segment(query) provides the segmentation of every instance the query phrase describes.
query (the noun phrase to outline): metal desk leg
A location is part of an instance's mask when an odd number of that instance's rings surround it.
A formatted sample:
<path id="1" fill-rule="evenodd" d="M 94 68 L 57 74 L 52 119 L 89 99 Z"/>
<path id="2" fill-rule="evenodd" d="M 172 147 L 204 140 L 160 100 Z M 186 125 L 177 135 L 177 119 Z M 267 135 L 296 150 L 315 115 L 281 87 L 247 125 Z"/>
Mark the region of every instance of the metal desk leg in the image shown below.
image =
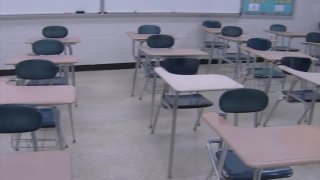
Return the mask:
<path id="1" fill-rule="evenodd" d="M 177 108 L 179 92 L 175 92 L 174 104 L 172 116 L 172 121 L 171 134 L 170 149 L 169 160 L 168 173 L 168 177 L 171 178 L 172 178 L 173 159 L 174 155 L 175 136 L 176 129 L 177 113 Z"/>
<path id="2" fill-rule="evenodd" d="M 56 120 L 55 122 L 57 134 L 58 140 L 57 139 L 58 143 L 58 149 L 63 150 L 66 145 L 67 148 L 67 145 L 65 141 L 64 136 L 62 134 L 60 119 L 60 113 L 57 108 L 58 107 L 53 106 L 52 108 L 56 117 L 55 120 Z"/>
<path id="3" fill-rule="evenodd" d="M 153 122 L 154 107 L 155 101 L 155 91 L 156 87 L 157 75 L 155 74 L 153 78 L 154 78 L 153 82 L 152 83 L 152 95 L 151 108 L 151 112 L 150 123 L 149 128 L 152 128 Z"/>
<path id="4" fill-rule="evenodd" d="M 261 170 L 259 169 L 255 169 L 254 174 L 253 180 L 260 180 L 261 178 Z"/>
<path id="5" fill-rule="evenodd" d="M 69 117 L 70 119 L 72 133 L 73 141 L 74 144 L 76 142 L 75 133 L 74 122 L 73 118 L 72 105 L 70 104 L 68 104 Z"/>
<path id="6" fill-rule="evenodd" d="M 136 54 L 136 51 L 135 42 L 133 39 L 132 44 L 132 54 L 136 62 L 135 64 L 135 68 L 133 78 L 132 88 L 131 93 L 131 97 L 135 96 L 134 95 L 136 80 L 137 76 L 137 72 L 140 66 L 141 62 L 140 56 L 139 58 Z M 141 41 L 139 46 L 143 45 L 142 44 L 142 43 Z"/>
<path id="7" fill-rule="evenodd" d="M 213 57 L 214 51 L 215 41 L 215 37 L 213 37 L 210 51 L 208 59 L 208 63 L 206 73 L 208 74 L 210 70 L 210 68 L 212 64 Z"/>

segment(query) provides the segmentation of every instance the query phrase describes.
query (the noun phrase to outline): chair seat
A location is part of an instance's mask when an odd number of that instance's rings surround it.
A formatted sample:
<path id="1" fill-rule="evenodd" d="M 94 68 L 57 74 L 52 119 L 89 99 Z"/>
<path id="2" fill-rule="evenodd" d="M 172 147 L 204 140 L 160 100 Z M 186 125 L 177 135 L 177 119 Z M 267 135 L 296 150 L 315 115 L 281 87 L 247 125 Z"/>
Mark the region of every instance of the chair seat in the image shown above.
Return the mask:
<path id="1" fill-rule="evenodd" d="M 53 128 L 55 127 L 56 115 L 53 109 L 51 108 L 42 108 L 38 110 L 41 112 L 42 118 L 42 123 L 41 128 Z"/>
<path id="2" fill-rule="evenodd" d="M 283 94 L 286 95 L 289 93 L 290 93 L 290 97 L 288 98 L 288 102 L 301 102 L 297 99 L 299 99 L 306 102 L 311 102 L 315 99 L 316 102 L 320 102 L 320 94 L 312 90 L 298 90 L 296 91 L 282 91 Z"/>
<path id="3" fill-rule="evenodd" d="M 277 51 L 285 51 L 296 52 L 301 51 L 299 49 L 285 46 L 276 46 L 272 48 L 274 49 L 272 50 Z"/>
<path id="4" fill-rule="evenodd" d="M 219 41 L 215 41 L 217 42 L 214 42 L 214 48 L 221 49 L 224 47 L 229 48 L 230 46 L 229 45 Z M 206 49 L 207 48 L 211 48 L 212 46 L 212 41 L 206 41 L 205 44 Z"/>
<path id="5" fill-rule="evenodd" d="M 209 100 L 200 94 L 190 94 L 186 95 L 179 95 L 178 98 L 178 106 L 177 104 L 178 109 L 183 109 L 196 108 L 200 108 L 209 107 L 213 105 L 213 103 Z M 173 108 L 174 102 L 174 95 L 165 95 L 163 99 L 171 108 Z"/>
<path id="6" fill-rule="evenodd" d="M 236 61 L 237 59 L 237 55 L 238 57 L 237 53 L 228 53 L 225 55 L 225 59 L 233 61 Z M 239 58 L 238 60 L 242 61 L 246 61 L 248 60 L 248 56 L 244 54 L 240 54 Z M 249 61 L 253 61 L 254 59 L 253 57 L 249 57 Z"/>
<path id="7" fill-rule="evenodd" d="M 144 65 L 144 69 L 145 77 L 148 78 L 154 78 L 156 75 L 157 79 L 159 76 L 155 73 L 154 69 L 156 66 L 155 62 L 151 62 L 151 64 L 146 64 Z"/>
<path id="8" fill-rule="evenodd" d="M 228 178 L 226 179 L 239 180 L 252 180 L 253 178 L 254 173 L 254 169 L 249 167 L 244 164 L 232 150 L 228 150 L 227 155 L 224 166 L 224 169 Z M 293 170 L 289 167 L 283 167 L 279 168 L 269 168 L 262 170 L 261 174 L 261 178 L 262 180 L 273 179 L 278 179 L 291 177 L 293 174 Z M 216 154 L 217 159 L 219 159 L 221 155 L 221 151 L 218 151 Z"/>
<path id="9" fill-rule="evenodd" d="M 257 78 L 269 78 L 271 74 L 272 76 L 272 78 L 284 78 L 285 76 L 286 75 L 282 72 L 277 71 L 271 68 L 254 68 L 254 77 Z M 248 73 L 252 73 L 253 68 L 246 69 L 250 72 Z"/>
<path id="10" fill-rule="evenodd" d="M 57 77 L 50 79 L 36 80 L 32 80 L 28 81 L 27 86 L 39 86 L 56 85 L 67 85 L 68 83 L 67 79 L 64 77 Z"/>

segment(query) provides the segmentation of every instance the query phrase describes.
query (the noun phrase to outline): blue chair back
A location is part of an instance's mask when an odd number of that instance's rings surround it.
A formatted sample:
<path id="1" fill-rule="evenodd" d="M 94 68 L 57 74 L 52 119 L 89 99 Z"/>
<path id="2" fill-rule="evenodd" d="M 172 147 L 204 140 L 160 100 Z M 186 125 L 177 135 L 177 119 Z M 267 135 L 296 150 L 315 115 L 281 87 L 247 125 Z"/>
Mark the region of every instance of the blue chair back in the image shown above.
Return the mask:
<path id="1" fill-rule="evenodd" d="M 272 31 L 281 32 L 286 32 L 287 30 L 286 26 L 282 24 L 273 24 L 270 26 L 270 30 Z"/>
<path id="2" fill-rule="evenodd" d="M 271 41 L 267 39 L 261 38 L 252 38 L 247 41 L 247 47 L 249 47 L 253 49 L 258 50 L 265 51 L 270 49 L 272 45 Z"/>
<path id="3" fill-rule="evenodd" d="M 263 110 L 267 107 L 269 99 L 266 93 L 260 90 L 255 89 L 243 88 L 239 88 L 241 89 L 236 89 L 227 91 L 222 94 L 219 101 L 219 105 L 221 110 L 227 113 L 245 113 L 258 112 Z"/>
<path id="4" fill-rule="evenodd" d="M 36 130 L 40 128 L 42 123 L 42 118 L 41 114 L 38 109 L 34 107 L 29 105 L 17 104 L 6 104 L 4 105 L 0 105 L 0 134 L 3 133 L 18 133 L 31 132 Z"/>
<path id="5" fill-rule="evenodd" d="M 47 38 L 63 38 L 67 36 L 68 34 L 68 29 L 66 27 L 62 26 L 47 26 L 43 28 L 42 31 L 43 36 Z"/>
<path id="6" fill-rule="evenodd" d="M 138 34 L 160 34 L 161 30 L 159 26 L 157 25 L 142 25 L 138 27 Z"/>
<path id="7" fill-rule="evenodd" d="M 222 28 L 221 33 L 224 36 L 234 37 L 238 37 L 242 35 L 243 33 L 243 31 L 241 27 L 235 26 L 226 26 Z"/>
<path id="8" fill-rule="evenodd" d="M 309 69 L 311 65 L 312 62 L 310 58 L 296 57 L 283 57 L 280 64 L 283 65 L 284 65 L 296 70 L 305 72 L 309 71 Z M 285 72 L 286 73 L 288 74 L 289 73 Z"/>
<path id="9" fill-rule="evenodd" d="M 45 39 L 43 40 L 39 40 L 33 43 L 32 45 L 32 49 L 35 54 L 42 55 L 54 55 L 61 54 L 64 50 L 64 45 L 61 41 L 57 40 L 49 39 Z"/>
<path id="10" fill-rule="evenodd" d="M 147 45 L 152 48 L 171 48 L 174 44 L 175 41 L 173 37 L 169 35 L 160 34 L 158 35 L 152 35 L 147 38 Z"/>
<path id="11" fill-rule="evenodd" d="M 217 21 L 213 21 L 208 20 L 204 21 L 203 21 L 202 25 L 205 27 L 212 28 L 221 28 L 222 26 L 221 22 Z"/>
<path id="12" fill-rule="evenodd" d="M 59 68 L 52 62 L 47 60 L 39 59 L 29 59 L 31 60 L 26 60 L 21 62 L 16 65 L 15 72 L 17 76 L 18 77 L 22 79 L 38 80 L 43 79 L 50 79 L 55 77 L 59 70 Z"/>
<path id="13" fill-rule="evenodd" d="M 319 43 L 320 43 L 320 33 L 318 32 L 311 32 L 307 34 L 306 38 L 306 42 Z"/>
<path id="14" fill-rule="evenodd" d="M 185 75 L 193 75 L 197 73 L 199 66 L 200 63 L 198 59 L 188 58 L 166 58 L 161 62 L 161 66 L 169 72 L 174 74 Z"/>

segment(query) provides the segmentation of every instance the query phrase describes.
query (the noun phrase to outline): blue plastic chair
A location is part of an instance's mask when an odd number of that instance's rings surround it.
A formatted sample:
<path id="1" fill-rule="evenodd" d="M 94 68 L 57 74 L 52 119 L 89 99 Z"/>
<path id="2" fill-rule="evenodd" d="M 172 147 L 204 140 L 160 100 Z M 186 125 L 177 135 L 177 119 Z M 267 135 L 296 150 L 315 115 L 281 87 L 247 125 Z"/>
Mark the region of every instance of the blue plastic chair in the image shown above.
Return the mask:
<path id="1" fill-rule="evenodd" d="M 240 62 L 247 62 L 253 59 L 251 58 L 246 55 L 241 53 L 237 43 L 237 52 L 233 53 L 226 52 L 228 51 L 226 50 L 230 47 L 229 44 L 231 42 L 227 41 L 229 40 L 223 39 L 223 44 L 225 44 L 225 45 L 222 49 L 222 54 L 220 58 L 219 59 L 219 65 L 220 65 L 224 62 L 222 61 L 232 64 L 236 64 L 236 66 L 240 66 L 239 67 L 235 67 L 234 77 L 236 78 L 237 71 L 241 68 L 240 67 L 241 64 L 237 64 Z M 243 30 L 241 27 L 235 26 L 224 26 L 221 31 L 221 35 L 227 37 L 239 37 L 243 34 Z"/>
<path id="2" fill-rule="evenodd" d="M 313 116 L 314 106 L 313 100 L 315 102 L 320 102 L 320 94 L 316 91 L 312 89 L 304 89 L 306 88 L 299 89 L 295 89 L 297 82 L 301 80 L 299 78 L 295 78 L 290 84 L 289 88 L 281 91 L 284 96 L 277 100 L 272 108 L 265 121 L 262 126 L 267 126 L 267 124 L 271 118 L 271 117 L 281 101 L 285 101 L 289 103 L 303 103 L 305 107 L 305 111 L 301 116 L 299 119 L 298 124 L 302 123 L 303 119 L 306 119 L 308 124 L 311 124 Z M 281 65 L 284 65 L 296 70 L 304 72 L 307 72 L 310 68 L 311 64 L 311 60 L 309 58 L 293 57 L 284 57 L 281 61 Z M 286 72 L 283 73 L 286 73 L 288 77 L 290 74 Z M 310 112 L 308 117 L 307 114 L 308 112 Z"/>
<path id="3" fill-rule="evenodd" d="M 64 85 L 68 84 L 66 77 L 57 76 L 59 71 L 59 67 L 52 62 L 48 60 L 40 59 L 31 59 L 23 61 L 22 61 L 16 65 L 15 70 L 16 75 L 19 81 L 19 85 L 37 86 L 56 85 Z"/>
<path id="4" fill-rule="evenodd" d="M 163 34 L 159 34 L 157 35 L 153 35 L 149 36 L 146 42 L 147 46 L 151 48 L 170 48 L 174 45 L 175 41 L 175 40 L 172 36 Z M 146 59 L 146 60 L 143 64 L 144 71 L 146 80 L 142 91 L 139 98 L 141 100 L 143 95 L 146 90 L 148 85 L 152 79 L 156 76 L 157 76 L 154 71 L 154 67 L 159 65 L 159 64 L 161 59 L 157 59 L 154 61 L 151 59 Z"/>
<path id="5" fill-rule="evenodd" d="M 199 60 L 190 58 L 167 58 L 162 61 L 161 66 L 169 72 L 169 73 L 183 75 L 193 75 L 197 73 L 199 65 Z M 189 94 L 182 94 L 178 96 L 178 100 L 177 109 L 199 109 L 197 119 L 194 128 L 195 131 L 199 124 L 204 107 L 209 107 L 213 105 L 213 103 L 202 95 L 198 93 L 191 93 Z M 167 92 L 168 88 L 169 87 L 165 87 L 161 96 L 161 102 L 158 107 L 155 115 L 155 119 L 153 121 L 152 129 L 151 133 L 154 133 L 157 122 L 161 107 L 163 106 L 172 109 L 174 106 L 174 102 L 175 96 Z"/>
<path id="6" fill-rule="evenodd" d="M 7 104 L 3 105 L 0 105 L 0 134 L 4 134 L 9 133 L 9 134 L 22 133 L 30 132 L 34 151 L 38 151 L 38 146 L 35 131 L 41 128 L 42 122 L 42 117 L 41 113 L 38 109 L 34 107 L 29 105 L 17 104 Z"/>
<path id="7" fill-rule="evenodd" d="M 299 51 L 299 49 L 290 47 L 283 45 L 285 44 L 284 39 L 285 38 L 281 37 L 281 41 L 282 45 L 280 46 L 277 45 L 277 42 L 275 42 L 272 48 L 272 50 L 279 51 L 288 51 L 295 52 Z M 281 32 L 285 32 L 287 31 L 287 27 L 285 25 L 281 24 L 272 24 L 269 29 L 272 31 Z M 278 40 L 278 36 L 275 36 L 274 40 Z"/>
<path id="8" fill-rule="evenodd" d="M 68 29 L 66 27 L 62 26 L 55 25 L 53 26 L 47 26 L 42 29 L 42 33 L 44 37 L 49 38 L 65 38 L 68 34 Z"/>
<path id="9" fill-rule="evenodd" d="M 256 128 L 259 124 L 258 117 L 258 113 L 262 111 L 267 107 L 269 99 L 266 93 L 257 89 L 241 88 L 227 91 L 222 94 L 219 101 L 219 106 L 223 113 L 235 113 L 235 119 L 234 123 L 236 127 L 238 124 L 238 114 L 245 113 L 255 113 L 255 121 L 254 125 Z M 223 166 L 224 174 L 222 175 L 225 179 L 240 180 L 249 180 L 253 179 L 254 173 L 255 170 L 245 165 L 241 160 L 232 150 L 228 150 L 225 161 Z M 222 179 L 218 173 L 217 164 L 221 158 L 222 146 L 222 140 L 218 139 L 213 139 L 208 141 L 206 145 L 212 165 L 212 171 L 215 170 L 218 179 Z M 264 169 L 261 173 L 261 179 L 265 180 L 270 179 L 279 179 L 284 178 L 291 177 L 294 171 L 289 167 L 284 167 L 282 168 L 272 168 Z M 214 150 L 214 144 L 220 145 L 217 151 Z M 224 115 L 226 119 L 228 115 Z M 209 174 L 212 175 L 213 171 Z"/>
<path id="10" fill-rule="evenodd" d="M 267 79 L 271 77 L 272 78 L 284 78 L 285 76 L 286 75 L 282 72 L 278 71 L 273 68 L 274 64 L 270 65 L 273 67 L 268 67 L 267 64 L 267 62 L 263 63 L 261 67 L 256 67 L 256 63 L 257 61 L 255 57 L 254 61 L 255 62 L 251 64 L 254 66 L 247 69 L 247 73 L 244 77 L 242 81 L 243 84 L 247 79 L 248 79 L 250 75 L 255 79 Z M 247 47 L 257 50 L 263 51 L 267 51 L 271 49 L 272 45 L 271 41 L 267 39 L 261 38 L 251 38 L 246 42 Z M 266 87 L 264 88 L 268 91 L 270 88 L 270 82 L 267 82 L 269 83 L 265 85 Z"/>

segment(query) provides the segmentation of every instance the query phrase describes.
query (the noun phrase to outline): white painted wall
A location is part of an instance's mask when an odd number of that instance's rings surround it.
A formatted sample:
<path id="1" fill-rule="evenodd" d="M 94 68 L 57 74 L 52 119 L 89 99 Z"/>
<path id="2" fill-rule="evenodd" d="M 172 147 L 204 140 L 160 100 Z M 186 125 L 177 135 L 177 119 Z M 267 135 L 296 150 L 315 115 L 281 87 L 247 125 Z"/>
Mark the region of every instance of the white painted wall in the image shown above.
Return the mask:
<path id="1" fill-rule="evenodd" d="M 143 24 L 155 24 L 160 25 L 163 33 L 172 34 L 179 38 L 174 46 L 181 47 L 186 47 L 199 48 L 202 38 L 203 33 L 200 31 L 199 26 L 203 21 L 208 19 L 221 21 L 225 25 L 236 25 L 242 27 L 249 37 L 270 37 L 270 35 L 262 31 L 269 28 L 270 24 L 279 23 L 285 24 L 290 31 L 304 31 L 309 32 L 318 30 L 318 24 L 320 21 L 320 0 L 297 0 L 294 16 L 290 18 L 274 17 L 270 18 L 236 17 L 206 16 L 208 17 L 141 17 L 105 16 L 102 18 L 61 18 L 36 19 L 32 18 L 28 19 L 12 20 L 0 16 L 0 69 L 12 69 L 12 67 L 3 64 L 7 59 L 16 55 L 26 53 L 31 51 L 30 45 L 24 44 L 24 41 L 29 38 L 40 35 L 43 27 L 49 25 L 64 25 L 70 30 L 70 36 L 76 36 L 82 38 L 82 43 L 74 46 L 74 54 L 80 58 L 80 64 L 104 64 L 113 63 L 134 62 L 131 53 L 131 42 L 125 33 L 128 31 L 135 31 L 137 27 Z M 304 49 L 300 43 L 304 39 L 294 39 L 292 46 Z"/>

